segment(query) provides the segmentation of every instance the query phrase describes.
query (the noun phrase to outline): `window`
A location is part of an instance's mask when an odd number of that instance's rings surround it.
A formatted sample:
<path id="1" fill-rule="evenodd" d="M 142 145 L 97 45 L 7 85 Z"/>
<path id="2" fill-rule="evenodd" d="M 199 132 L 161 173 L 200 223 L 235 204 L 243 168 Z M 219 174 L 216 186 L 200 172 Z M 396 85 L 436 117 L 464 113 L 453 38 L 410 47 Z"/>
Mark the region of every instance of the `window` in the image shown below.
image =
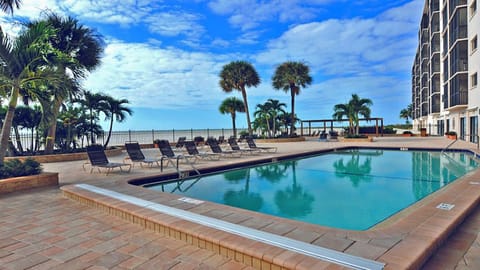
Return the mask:
<path id="1" fill-rule="evenodd" d="M 477 86 L 478 82 L 478 77 L 477 73 L 475 73 L 470 76 L 471 83 L 471 87 L 473 88 Z"/>
<path id="2" fill-rule="evenodd" d="M 472 3 L 469 8 L 470 10 L 469 14 L 470 16 L 471 17 L 475 15 L 476 14 L 477 6 L 477 0 L 473 0 Z"/>
<path id="3" fill-rule="evenodd" d="M 478 44 L 478 39 L 476 35 L 475 37 L 473 37 L 470 43 L 471 47 L 471 53 L 475 52 L 477 50 Z"/>

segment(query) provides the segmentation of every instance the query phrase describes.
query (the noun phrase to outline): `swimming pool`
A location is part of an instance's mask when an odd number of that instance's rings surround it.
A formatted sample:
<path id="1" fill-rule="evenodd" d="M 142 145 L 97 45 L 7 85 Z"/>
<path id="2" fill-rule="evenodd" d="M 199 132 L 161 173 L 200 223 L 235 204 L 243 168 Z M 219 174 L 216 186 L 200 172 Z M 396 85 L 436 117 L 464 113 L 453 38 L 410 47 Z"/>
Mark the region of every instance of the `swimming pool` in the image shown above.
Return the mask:
<path id="1" fill-rule="evenodd" d="M 237 207 L 272 215 L 330 227 L 357 230 L 365 230 L 371 227 L 478 167 L 478 163 L 470 153 L 458 152 L 399 151 L 374 149 L 347 149 L 313 156 L 248 167 L 172 182 L 154 185 L 149 188 L 166 192 L 170 192 L 193 198 Z"/>

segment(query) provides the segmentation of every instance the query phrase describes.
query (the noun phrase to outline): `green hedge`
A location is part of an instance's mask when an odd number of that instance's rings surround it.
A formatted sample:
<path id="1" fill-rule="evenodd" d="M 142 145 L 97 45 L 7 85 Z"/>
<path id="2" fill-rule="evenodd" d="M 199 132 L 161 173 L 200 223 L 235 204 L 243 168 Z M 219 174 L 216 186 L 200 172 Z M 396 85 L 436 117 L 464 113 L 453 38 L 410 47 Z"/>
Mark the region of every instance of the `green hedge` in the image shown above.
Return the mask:
<path id="1" fill-rule="evenodd" d="M 41 164 L 35 160 L 31 158 L 26 158 L 23 162 L 18 159 L 8 160 L 4 162 L 3 166 L 0 166 L 0 179 L 24 176 L 40 174 L 42 170 Z"/>

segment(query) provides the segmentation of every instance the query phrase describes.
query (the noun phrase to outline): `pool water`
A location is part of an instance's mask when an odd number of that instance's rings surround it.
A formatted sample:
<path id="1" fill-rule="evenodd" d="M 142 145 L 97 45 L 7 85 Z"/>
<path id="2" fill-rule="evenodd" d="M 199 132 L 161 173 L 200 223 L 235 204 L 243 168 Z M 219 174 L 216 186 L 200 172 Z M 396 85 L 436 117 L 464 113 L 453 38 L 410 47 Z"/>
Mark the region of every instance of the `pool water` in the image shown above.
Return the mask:
<path id="1" fill-rule="evenodd" d="M 272 215 L 330 227 L 357 230 L 365 230 L 373 226 L 478 167 L 478 163 L 471 154 L 460 152 L 451 152 L 445 153 L 421 151 L 401 151 L 356 149 L 338 151 L 325 154 L 238 169 L 175 182 L 165 183 L 149 187 L 156 190 L 174 193 L 197 199 L 219 203 Z"/>

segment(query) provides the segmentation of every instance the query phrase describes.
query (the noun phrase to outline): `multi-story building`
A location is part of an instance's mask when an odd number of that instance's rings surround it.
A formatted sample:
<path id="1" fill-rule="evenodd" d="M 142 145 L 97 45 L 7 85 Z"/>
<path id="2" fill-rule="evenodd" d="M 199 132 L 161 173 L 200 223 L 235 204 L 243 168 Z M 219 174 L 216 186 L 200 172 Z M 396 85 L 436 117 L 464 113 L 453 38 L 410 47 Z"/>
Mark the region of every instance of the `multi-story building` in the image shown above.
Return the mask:
<path id="1" fill-rule="evenodd" d="M 478 142 L 479 130 L 478 120 L 480 113 L 480 86 L 478 86 L 478 74 L 480 70 L 480 50 L 478 50 L 478 37 L 480 33 L 480 14 L 477 14 L 479 0 L 426 0 L 420 24 L 418 36 L 419 43 L 412 70 L 412 108 L 414 128 L 426 128 L 428 133 L 432 135 L 442 135 L 448 131 L 455 131 L 460 139 L 472 142 Z"/>

